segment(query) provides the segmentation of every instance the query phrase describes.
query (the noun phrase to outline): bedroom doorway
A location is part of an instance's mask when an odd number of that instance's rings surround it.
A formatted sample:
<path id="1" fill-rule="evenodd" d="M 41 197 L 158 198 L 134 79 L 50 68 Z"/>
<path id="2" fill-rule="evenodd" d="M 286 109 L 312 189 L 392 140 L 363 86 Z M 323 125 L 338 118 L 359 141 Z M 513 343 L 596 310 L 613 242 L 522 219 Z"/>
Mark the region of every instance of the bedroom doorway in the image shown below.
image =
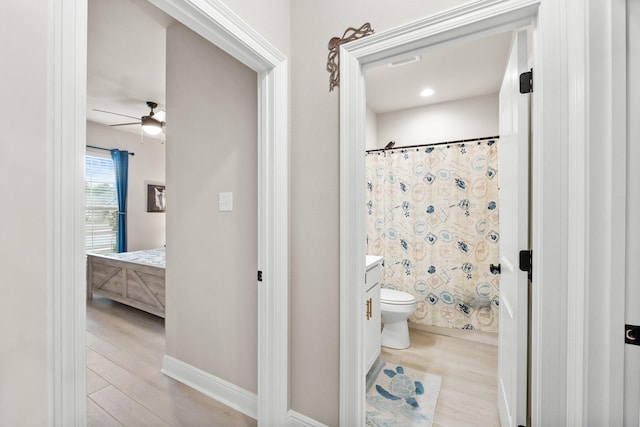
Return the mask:
<path id="1" fill-rule="evenodd" d="M 214 377 L 195 378 L 189 364 L 180 366 L 182 371 L 173 374 L 193 387 L 204 388 L 207 393 L 263 423 L 278 425 L 287 422 L 287 337 L 288 331 L 287 316 L 287 189 L 286 58 L 261 38 L 254 37 L 255 32 L 238 19 L 222 3 L 212 3 L 207 11 L 200 10 L 190 3 L 181 1 L 154 1 L 153 4 L 188 27 L 196 28 L 200 37 L 215 45 L 224 46 L 225 51 L 255 73 L 254 85 L 257 102 L 256 166 L 253 172 L 256 188 L 257 267 L 261 274 L 260 280 L 253 274 L 256 291 L 255 315 L 256 321 L 257 385 L 254 392 L 244 393 L 242 387 L 228 387 L 233 384 L 216 382 Z M 83 188 L 77 184 L 83 181 L 83 167 L 85 151 L 85 114 L 82 108 L 55 108 L 54 113 L 55 130 L 53 141 L 53 246 L 65 248 L 52 262 L 52 390 L 56 390 L 52 413 L 54 425 L 84 425 L 86 421 L 85 386 L 85 286 L 83 230 L 84 218 Z M 86 0 L 54 1 L 54 61 L 56 65 L 53 94 L 56 105 L 86 106 L 85 70 L 86 58 Z M 164 371 L 177 368 L 165 364 Z"/>
<path id="2" fill-rule="evenodd" d="M 118 222 L 118 254 L 89 254 L 86 260 L 90 293 L 161 317 L 165 322 L 142 321 L 133 312 L 92 328 L 98 309 L 106 319 L 107 303 L 98 297 L 88 303 L 88 377 L 88 414 L 99 413 L 102 418 L 110 416 L 128 425 L 126 413 L 114 412 L 109 404 L 118 398 L 130 406 L 151 409 L 147 401 L 129 396 L 130 389 L 109 375 L 115 369 L 151 385 L 155 379 L 136 367 L 146 360 L 157 371 L 189 385 L 255 418 L 258 405 L 229 399 L 220 389 L 225 381 L 238 387 L 238 393 L 257 394 L 257 295 L 256 274 L 258 270 L 257 117 L 257 73 L 148 2 L 127 0 L 89 0 L 88 23 L 87 138 L 92 144 L 128 150 L 127 207 L 117 209 L 125 212 L 126 227 Z M 159 135 L 151 135 L 132 118 L 147 112 L 139 98 L 150 99 L 163 128 Z M 150 182 L 167 189 L 172 201 L 167 209 L 150 209 L 146 190 Z M 125 330 L 137 339 L 124 340 L 109 331 L 114 327 Z M 228 205 L 219 205 L 218 198 L 224 194 L 233 197 Z M 131 39 L 148 46 L 143 56 Z M 126 232 L 128 247 L 120 248 L 122 229 Z M 161 352 L 159 365 L 157 356 L 147 356 L 154 348 Z M 243 126 L 233 125 L 237 116 L 241 117 Z M 100 389 L 102 377 L 110 385 Z M 173 395 L 172 389 L 162 389 L 166 395 Z M 196 369 L 206 373 L 195 376 Z M 148 417 L 164 415 L 153 412 Z M 150 344 L 141 349 L 138 343 Z"/>

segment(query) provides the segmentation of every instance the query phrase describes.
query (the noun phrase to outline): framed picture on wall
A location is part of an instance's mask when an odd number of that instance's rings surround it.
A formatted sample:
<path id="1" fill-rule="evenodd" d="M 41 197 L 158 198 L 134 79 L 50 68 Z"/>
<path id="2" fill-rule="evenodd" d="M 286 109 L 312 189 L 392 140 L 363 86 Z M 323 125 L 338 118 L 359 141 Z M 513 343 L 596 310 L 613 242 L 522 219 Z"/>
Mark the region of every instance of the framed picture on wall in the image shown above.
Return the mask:
<path id="1" fill-rule="evenodd" d="M 159 185 L 147 184 L 147 212 L 165 212 L 165 206 L 166 202 L 165 193 L 165 185 Z"/>

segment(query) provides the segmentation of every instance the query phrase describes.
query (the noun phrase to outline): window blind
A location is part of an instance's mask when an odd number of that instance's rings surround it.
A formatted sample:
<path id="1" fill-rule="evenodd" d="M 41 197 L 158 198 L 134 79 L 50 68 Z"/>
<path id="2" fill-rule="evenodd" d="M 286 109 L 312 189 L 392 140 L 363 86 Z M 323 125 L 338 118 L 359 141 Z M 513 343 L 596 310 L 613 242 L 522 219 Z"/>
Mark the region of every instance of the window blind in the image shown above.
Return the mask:
<path id="1" fill-rule="evenodd" d="M 113 162 L 110 157 L 104 157 L 97 154 L 87 154 L 85 171 L 85 196 L 86 210 L 85 215 L 86 219 L 85 226 L 85 247 L 87 252 L 96 253 L 108 253 L 115 252 L 117 243 L 118 211 L 117 193 L 115 181 L 115 175 Z"/>

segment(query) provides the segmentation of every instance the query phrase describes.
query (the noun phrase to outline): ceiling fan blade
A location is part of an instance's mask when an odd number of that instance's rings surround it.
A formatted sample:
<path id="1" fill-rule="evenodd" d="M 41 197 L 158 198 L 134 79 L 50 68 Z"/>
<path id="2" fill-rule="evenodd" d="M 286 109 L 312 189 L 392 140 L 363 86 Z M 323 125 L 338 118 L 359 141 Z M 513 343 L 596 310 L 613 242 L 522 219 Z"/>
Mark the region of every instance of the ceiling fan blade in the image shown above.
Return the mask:
<path id="1" fill-rule="evenodd" d="M 126 123 L 118 124 L 108 125 L 111 127 L 121 126 L 132 125 L 140 125 L 140 122 L 134 122 L 132 123 Z"/>
<path id="2" fill-rule="evenodd" d="M 118 113 L 108 111 L 97 109 L 93 109 L 94 111 L 103 112 L 105 113 L 117 115 L 127 117 L 134 119 L 139 119 L 139 117 L 135 117 Z"/>

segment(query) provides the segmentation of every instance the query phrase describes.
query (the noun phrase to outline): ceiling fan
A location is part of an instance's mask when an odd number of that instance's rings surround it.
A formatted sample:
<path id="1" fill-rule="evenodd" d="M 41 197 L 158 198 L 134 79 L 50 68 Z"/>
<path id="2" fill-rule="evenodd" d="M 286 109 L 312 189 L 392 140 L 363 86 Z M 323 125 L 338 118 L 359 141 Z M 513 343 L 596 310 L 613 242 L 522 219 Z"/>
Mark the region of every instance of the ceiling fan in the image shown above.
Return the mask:
<path id="1" fill-rule="evenodd" d="M 164 111 L 154 112 L 154 109 L 157 108 L 157 103 L 151 101 L 147 101 L 146 104 L 150 109 L 150 113 L 139 118 L 123 114 L 97 109 L 93 109 L 96 111 L 127 117 L 138 120 L 137 122 L 115 124 L 110 126 L 115 127 L 119 126 L 138 125 L 142 125 L 142 131 L 147 134 L 152 135 L 157 135 L 161 133 L 166 123 L 163 119 L 165 115 Z"/>

